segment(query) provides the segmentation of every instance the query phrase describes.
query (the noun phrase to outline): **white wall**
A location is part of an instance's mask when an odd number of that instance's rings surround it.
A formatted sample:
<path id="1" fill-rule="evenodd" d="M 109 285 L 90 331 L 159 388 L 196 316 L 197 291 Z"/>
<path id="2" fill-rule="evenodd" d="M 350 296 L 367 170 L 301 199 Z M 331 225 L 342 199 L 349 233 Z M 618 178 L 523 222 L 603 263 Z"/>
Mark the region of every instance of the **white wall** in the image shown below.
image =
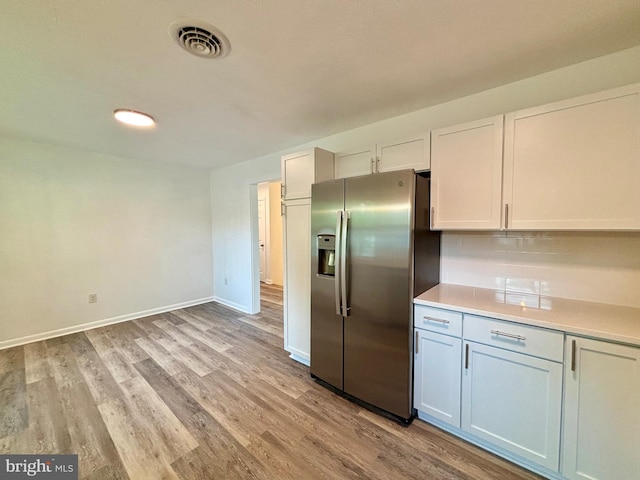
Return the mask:
<path id="1" fill-rule="evenodd" d="M 252 242 L 250 184 L 280 178 L 280 155 L 316 146 L 335 152 L 387 141 L 413 133 L 472 120 L 636 82 L 640 82 L 640 46 L 630 49 L 550 72 L 439 105 L 420 110 L 324 138 L 212 172 L 214 223 L 214 289 L 219 300 L 244 311 L 255 310 L 255 295 L 252 289 L 251 246 Z M 227 286 L 223 284 L 224 278 L 232 278 Z"/>
<path id="2" fill-rule="evenodd" d="M 213 296 L 210 184 L 204 171 L 99 154 L 44 144 L 0 138 L 0 347 L 78 330 L 92 322 L 97 324 L 131 318 L 181 304 L 197 303 Z M 88 304 L 89 293 L 98 293 L 98 303 Z"/>
<path id="3" fill-rule="evenodd" d="M 254 313 L 259 311 L 259 284 L 253 282 L 254 274 L 259 276 L 259 265 L 257 251 L 254 247 L 257 237 L 257 183 L 280 178 L 280 156 L 275 156 L 264 161 L 246 162 L 211 172 L 211 184 L 213 208 L 213 262 L 215 267 L 213 272 L 215 300 L 242 311 Z"/>

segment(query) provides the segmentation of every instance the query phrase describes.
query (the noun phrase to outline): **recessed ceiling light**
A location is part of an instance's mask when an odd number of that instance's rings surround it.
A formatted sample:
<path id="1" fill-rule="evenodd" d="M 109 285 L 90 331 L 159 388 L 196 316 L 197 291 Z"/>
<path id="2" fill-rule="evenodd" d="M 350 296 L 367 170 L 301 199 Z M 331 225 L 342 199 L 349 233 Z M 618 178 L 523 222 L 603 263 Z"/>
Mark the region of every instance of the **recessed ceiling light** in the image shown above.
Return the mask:
<path id="1" fill-rule="evenodd" d="M 128 125 L 142 127 L 149 127 L 155 125 L 155 120 L 151 116 L 144 113 L 132 110 L 126 109 L 118 109 L 113 112 L 115 118 L 119 121 Z"/>

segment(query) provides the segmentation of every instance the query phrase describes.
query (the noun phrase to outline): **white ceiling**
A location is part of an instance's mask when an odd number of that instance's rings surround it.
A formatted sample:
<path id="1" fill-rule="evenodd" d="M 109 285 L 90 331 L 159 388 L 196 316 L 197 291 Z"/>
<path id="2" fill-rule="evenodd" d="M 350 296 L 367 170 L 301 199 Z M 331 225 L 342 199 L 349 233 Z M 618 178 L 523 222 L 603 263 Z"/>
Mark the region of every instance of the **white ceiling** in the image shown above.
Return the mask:
<path id="1" fill-rule="evenodd" d="M 640 44 L 640 0 L 139 0 L 2 0 L 0 7 L 0 134 L 130 157 L 210 168 L 243 161 L 345 130 Z M 229 56 L 216 60 L 197 58 L 181 50 L 168 34 L 169 25 L 179 18 L 195 18 L 213 24 L 226 34 L 232 46 Z M 152 114 L 159 124 L 151 131 L 130 130 L 112 119 L 114 108 L 131 108 Z"/>

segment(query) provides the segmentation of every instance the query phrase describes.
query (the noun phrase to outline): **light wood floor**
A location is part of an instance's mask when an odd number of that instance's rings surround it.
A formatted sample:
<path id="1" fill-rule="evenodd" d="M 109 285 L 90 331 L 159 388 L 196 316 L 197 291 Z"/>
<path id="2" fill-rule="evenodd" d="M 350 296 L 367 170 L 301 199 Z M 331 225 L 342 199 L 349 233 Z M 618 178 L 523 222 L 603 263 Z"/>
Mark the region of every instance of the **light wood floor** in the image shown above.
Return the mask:
<path id="1" fill-rule="evenodd" d="M 267 302 L 270 304 L 276 305 L 283 306 L 283 287 L 278 285 L 272 284 L 267 284 L 260 282 L 260 288 L 261 302 Z"/>
<path id="2" fill-rule="evenodd" d="M 261 315 L 244 315 L 214 303 L 193 307 L 28 345 L 0 351 L 0 453 L 79 453 L 80 477 L 88 479 L 337 479 L 528 479 L 539 478 L 417 420 L 408 429 L 362 409 L 324 389 L 309 378 L 309 369 L 289 359 L 282 348 L 282 308 L 265 300 Z"/>

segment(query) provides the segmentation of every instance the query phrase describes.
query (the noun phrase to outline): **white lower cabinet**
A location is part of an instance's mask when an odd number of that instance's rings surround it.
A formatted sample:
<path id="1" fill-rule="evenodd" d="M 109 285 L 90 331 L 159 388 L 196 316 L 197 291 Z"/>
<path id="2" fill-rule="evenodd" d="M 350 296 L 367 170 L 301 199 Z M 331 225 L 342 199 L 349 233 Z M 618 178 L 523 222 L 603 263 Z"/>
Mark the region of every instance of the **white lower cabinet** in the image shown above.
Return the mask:
<path id="1" fill-rule="evenodd" d="M 416 304 L 414 310 L 415 342 L 414 373 L 414 405 L 420 418 L 550 478 L 560 478 L 564 340 L 563 332 Z"/>
<path id="2" fill-rule="evenodd" d="M 562 364 L 490 346 L 464 341 L 465 354 L 462 381 L 462 429 L 481 439 L 553 471 L 557 471 L 559 466 L 562 389 Z"/>
<path id="3" fill-rule="evenodd" d="M 584 338 L 568 336 L 566 340 L 564 419 L 563 461 L 562 472 L 565 477 L 571 479 L 608 480 L 640 478 L 640 348 L 632 347 Z"/>
<path id="4" fill-rule="evenodd" d="M 576 480 L 605 480 L 640 479 L 640 348 L 599 340 L 567 335 L 559 331 L 423 305 L 415 305 L 414 405 L 420 418 L 549 478 Z"/>
<path id="5" fill-rule="evenodd" d="M 460 427 L 460 388 L 462 339 L 420 329 L 416 329 L 414 401 L 414 407 L 420 412 L 431 416 L 455 427 Z"/>
<path id="6" fill-rule="evenodd" d="M 311 261 L 310 240 L 311 230 L 311 204 L 310 199 L 301 199 L 286 202 L 284 206 L 285 212 L 283 220 L 285 261 L 284 270 L 284 348 L 291 354 L 291 358 L 307 365 L 310 361 L 310 320 L 311 302 L 310 295 Z"/>

